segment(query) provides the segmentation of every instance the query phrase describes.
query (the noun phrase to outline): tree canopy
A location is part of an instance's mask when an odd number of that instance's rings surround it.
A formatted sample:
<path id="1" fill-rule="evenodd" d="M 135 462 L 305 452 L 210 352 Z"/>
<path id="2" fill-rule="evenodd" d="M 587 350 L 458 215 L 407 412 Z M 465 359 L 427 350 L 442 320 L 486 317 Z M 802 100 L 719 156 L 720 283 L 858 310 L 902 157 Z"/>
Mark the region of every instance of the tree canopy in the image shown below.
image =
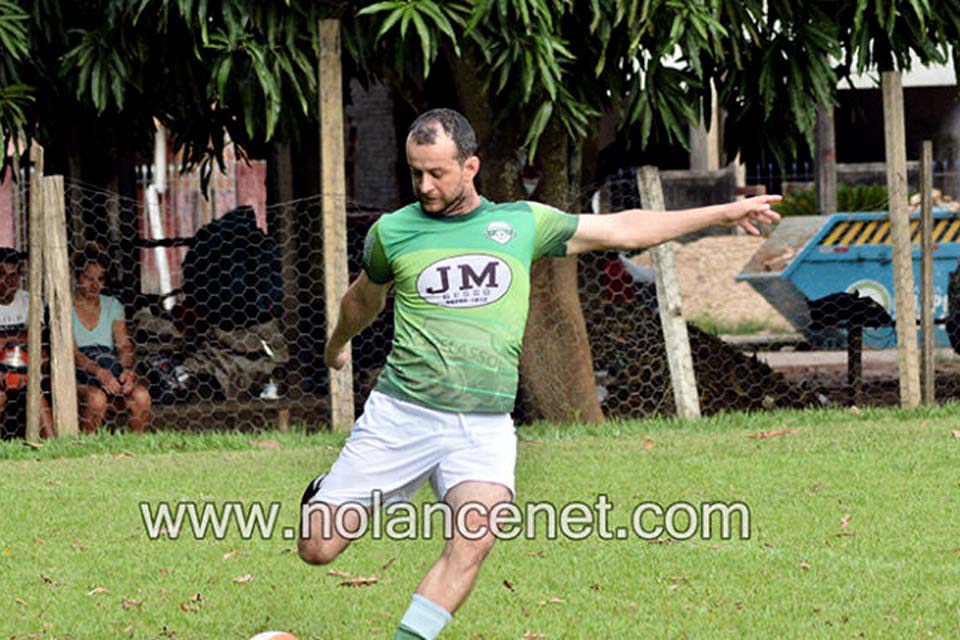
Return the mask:
<path id="1" fill-rule="evenodd" d="M 463 72 L 458 63 L 469 59 L 499 124 L 508 120 L 522 134 L 516 144 L 535 154 L 545 132 L 555 125 L 575 141 L 589 137 L 602 113 L 616 113 L 624 130 L 636 131 L 643 146 L 652 139 L 686 143 L 688 125 L 710 108 L 711 85 L 729 116 L 725 141 L 731 155 L 741 150 L 762 151 L 783 159 L 811 140 L 816 105 L 833 102 L 838 77 L 868 69 L 909 68 L 913 55 L 923 63 L 946 62 L 950 44 L 960 38 L 960 0 L 944 0 L 935 6 L 928 0 L 694 0 L 393 0 L 352 3 L 300 0 L 272 0 L 254 3 L 238 0 L 0 0 L 0 126 L 4 142 L 32 136 L 62 137 L 69 121 L 107 122 L 118 140 L 144 139 L 155 118 L 169 128 L 188 165 L 207 164 L 221 156 L 224 129 L 242 148 L 276 139 L 296 139 L 312 117 L 316 80 L 316 26 L 321 16 L 341 16 L 350 72 L 390 80 L 403 91 L 421 87 L 439 65 Z"/>
<path id="2" fill-rule="evenodd" d="M 78 1 L 40 0 L 33 2 L 0 0 L 0 45 L 4 50 L 0 65 L 0 120 L 5 141 L 18 133 L 26 137 L 51 138 L 64 135 L 69 123 L 86 120 L 112 130 L 116 138 L 147 140 L 155 118 L 171 131 L 174 146 L 184 150 L 185 163 L 212 168 L 210 162 L 222 158 L 224 131 L 241 146 L 297 134 L 291 129 L 311 112 L 316 90 L 314 44 L 321 5 L 309 2 L 246 2 L 242 0 L 82 0 Z"/>

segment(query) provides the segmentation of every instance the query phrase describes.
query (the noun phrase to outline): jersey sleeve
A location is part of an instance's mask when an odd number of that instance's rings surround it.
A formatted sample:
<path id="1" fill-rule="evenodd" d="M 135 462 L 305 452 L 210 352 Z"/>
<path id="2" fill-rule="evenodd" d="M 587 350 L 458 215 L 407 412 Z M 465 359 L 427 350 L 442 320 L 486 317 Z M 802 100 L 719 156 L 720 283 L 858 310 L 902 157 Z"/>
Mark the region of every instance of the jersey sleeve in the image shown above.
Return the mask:
<path id="1" fill-rule="evenodd" d="M 395 278 L 380 237 L 380 222 L 379 220 L 370 227 L 365 239 L 362 263 L 362 268 L 372 282 L 379 284 L 386 284 Z"/>
<path id="2" fill-rule="evenodd" d="M 566 213 L 542 203 L 530 202 L 529 205 L 533 213 L 535 225 L 535 231 L 534 260 L 544 256 L 559 257 L 566 255 L 567 243 L 576 231 L 579 219 L 577 215 Z"/>

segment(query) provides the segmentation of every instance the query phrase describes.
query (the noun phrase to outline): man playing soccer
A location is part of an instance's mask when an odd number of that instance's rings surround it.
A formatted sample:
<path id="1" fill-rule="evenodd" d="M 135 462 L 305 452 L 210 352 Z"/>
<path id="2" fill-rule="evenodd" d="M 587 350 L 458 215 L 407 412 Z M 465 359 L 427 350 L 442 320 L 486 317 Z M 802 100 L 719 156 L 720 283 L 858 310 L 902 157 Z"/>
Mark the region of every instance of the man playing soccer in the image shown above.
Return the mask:
<path id="1" fill-rule="evenodd" d="M 518 382 L 518 363 L 528 309 L 531 263 L 540 257 L 572 255 L 593 250 L 627 250 L 651 246 L 714 224 L 738 225 L 757 235 L 753 222 L 770 223 L 780 218 L 770 207 L 780 196 L 761 196 L 727 204 L 667 213 L 631 210 L 609 215 L 571 215 L 535 202 L 491 203 L 477 193 L 474 182 L 480 166 L 473 129 L 461 113 L 439 108 L 417 117 L 407 134 L 406 153 L 417 202 L 380 218 L 367 233 L 362 272 L 343 297 L 338 323 L 325 350 L 325 364 L 338 370 L 350 359 L 350 340 L 377 318 L 391 286 L 395 287 L 395 338 L 385 366 L 360 418 L 331 470 L 310 483 L 303 497 L 305 520 L 298 546 L 301 559 L 312 564 L 329 564 L 351 541 L 328 522 L 345 503 L 372 505 L 374 491 L 382 492 L 383 504 L 410 500 L 426 480 L 455 515 L 465 503 L 482 504 L 488 509 L 513 499 L 516 438 L 511 416 Z M 433 640 L 466 598 L 496 537 L 477 512 L 470 512 L 465 531 L 454 531 L 441 555 L 422 580 L 394 638 Z M 361 520 L 356 511 L 345 511 L 341 519 L 347 532 L 356 530 Z M 487 526 L 484 536 L 466 535 Z"/>

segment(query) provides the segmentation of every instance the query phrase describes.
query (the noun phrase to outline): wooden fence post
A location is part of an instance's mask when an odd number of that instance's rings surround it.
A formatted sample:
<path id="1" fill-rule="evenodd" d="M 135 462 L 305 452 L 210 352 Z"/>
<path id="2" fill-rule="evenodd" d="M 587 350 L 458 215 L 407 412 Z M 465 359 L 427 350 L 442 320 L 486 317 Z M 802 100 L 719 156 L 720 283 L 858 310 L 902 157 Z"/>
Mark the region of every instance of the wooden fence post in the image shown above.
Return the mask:
<path id="1" fill-rule="evenodd" d="M 45 245 L 43 251 L 48 301 L 50 309 L 50 339 L 52 407 L 57 434 L 61 436 L 72 436 L 78 434 L 78 414 L 72 319 L 72 309 L 71 272 L 69 262 L 64 201 L 63 176 L 44 177 L 44 202 L 45 206 L 44 229 Z"/>
<path id="2" fill-rule="evenodd" d="M 321 162 L 321 188 L 322 196 L 324 282 L 327 334 L 328 340 L 339 315 L 340 302 L 349 284 L 346 238 L 346 194 L 341 65 L 340 21 L 335 19 L 320 20 L 319 91 L 319 106 Z M 335 429 L 350 430 L 354 421 L 352 362 L 348 362 L 340 371 L 329 370 L 331 426 Z"/>
<path id="3" fill-rule="evenodd" d="M 901 405 L 905 408 L 918 407 L 920 400 L 920 383 L 917 341 L 915 290 L 912 261 L 912 248 L 909 227 L 910 223 L 908 207 L 906 150 L 903 102 L 902 76 L 900 71 L 883 71 L 882 76 L 882 85 L 889 212 L 893 245 L 894 291 Z"/>
<path id="4" fill-rule="evenodd" d="M 30 176 L 30 191 L 28 233 L 28 289 L 29 293 L 28 340 L 27 415 L 25 438 L 29 442 L 39 441 L 40 423 L 42 359 L 43 272 L 44 214 L 44 186 L 43 179 L 44 161 L 43 148 L 37 145 L 33 145 L 30 152 L 31 163 L 33 170 Z"/>
<path id="5" fill-rule="evenodd" d="M 680 418 L 700 418 L 700 409 L 688 333 L 683 314 L 682 302 L 676 270 L 672 241 L 651 248 L 659 311 L 677 414 Z M 637 170 L 638 187 L 642 208 L 660 210 L 666 208 L 657 167 L 645 166 Z"/>
<path id="6" fill-rule="evenodd" d="M 827 215 L 836 213 L 837 207 L 837 183 L 834 109 L 832 104 L 822 104 L 818 106 L 815 130 L 816 159 L 815 166 L 816 198 L 816 207 L 818 215 Z"/>
<path id="7" fill-rule="evenodd" d="M 925 405 L 935 404 L 934 305 L 933 238 L 934 221 L 932 208 L 933 168 L 933 150 L 931 141 L 925 140 L 922 144 L 921 167 L 921 226 L 922 230 L 921 243 L 921 334 L 922 338 L 921 365 L 922 400 Z"/>

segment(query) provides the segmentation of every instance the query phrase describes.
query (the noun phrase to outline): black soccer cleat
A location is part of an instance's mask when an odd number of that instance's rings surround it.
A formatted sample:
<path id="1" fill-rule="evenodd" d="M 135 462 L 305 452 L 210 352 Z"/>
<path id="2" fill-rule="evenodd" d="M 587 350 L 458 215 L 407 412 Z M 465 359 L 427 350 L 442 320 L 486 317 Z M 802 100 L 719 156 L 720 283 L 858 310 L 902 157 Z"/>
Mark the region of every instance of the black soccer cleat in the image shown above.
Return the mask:
<path id="1" fill-rule="evenodd" d="M 328 473 L 322 473 L 311 481 L 307 486 L 303 494 L 301 501 L 301 507 L 306 506 L 319 490 L 327 474 Z"/>

